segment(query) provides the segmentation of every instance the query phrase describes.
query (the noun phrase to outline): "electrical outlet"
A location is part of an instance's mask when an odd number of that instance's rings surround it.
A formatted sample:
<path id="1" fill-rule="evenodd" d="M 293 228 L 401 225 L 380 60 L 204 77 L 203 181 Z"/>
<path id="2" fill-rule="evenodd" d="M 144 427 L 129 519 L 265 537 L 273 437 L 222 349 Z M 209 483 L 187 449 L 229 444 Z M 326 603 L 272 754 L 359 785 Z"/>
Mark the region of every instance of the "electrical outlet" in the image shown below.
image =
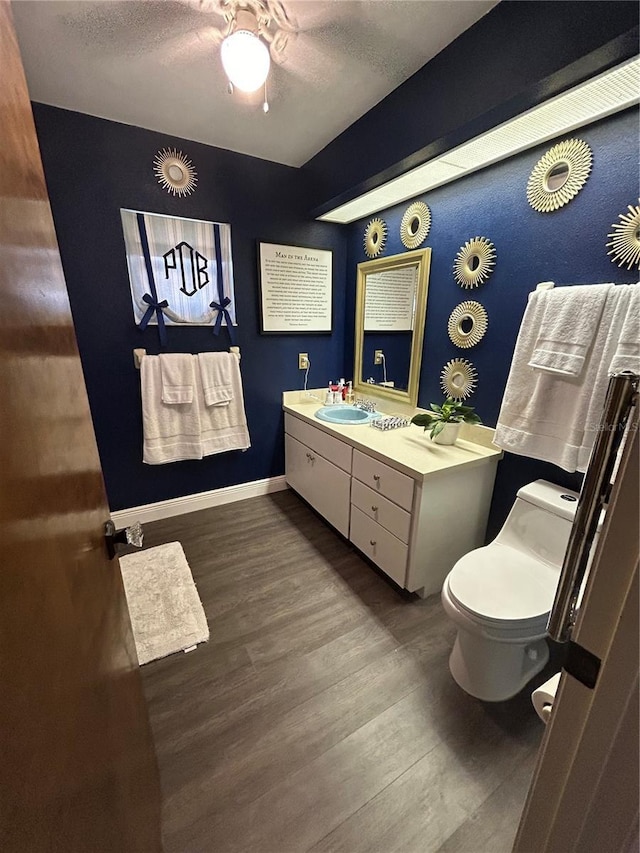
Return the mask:
<path id="1" fill-rule="evenodd" d="M 309 366 L 308 353 L 299 353 L 299 357 L 298 366 L 300 370 L 306 370 Z"/>
<path id="2" fill-rule="evenodd" d="M 379 365 L 383 363 L 384 354 L 382 350 L 374 350 L 374 363 L 375 365 Z"/>

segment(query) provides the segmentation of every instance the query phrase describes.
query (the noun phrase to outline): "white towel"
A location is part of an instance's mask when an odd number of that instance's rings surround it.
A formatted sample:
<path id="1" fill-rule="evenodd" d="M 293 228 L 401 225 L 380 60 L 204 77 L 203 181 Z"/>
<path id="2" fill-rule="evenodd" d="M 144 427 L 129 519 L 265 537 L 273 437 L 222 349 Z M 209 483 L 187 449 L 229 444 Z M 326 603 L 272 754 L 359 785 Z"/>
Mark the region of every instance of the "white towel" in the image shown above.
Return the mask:
<path id="1" fill-rule="evenodd" d="M 236 354 L 220 352 L 199 353 L 197 358 L 204 396 L 205 406 L 215 406 L 228 405 L 233 398 L 233 385 L 232 372 L 234 364 L 238 366 L 238 359 Z"/>
<path id="2" fill-rule="evenodd" d="M 162 382 L 160 358 L 156 356 L 145 356 L 141 362 L 141 381 L 143 432 L 143 462 L 149 464 L 161 464 L 188 459 L 202 459 L 202 452 L 200 409 L 196 402 L 180 404 L 167 404 L 162 401 Z"/>
<path id="3" fill-rule="evenodd" d="M 613 284 L 562 287 L 551 290 L 541 291 L 538 296 L 544 308 L 533 353 L 528 363 L 530 367 L 568 375 L 579 376 L 584 366 L 586 357 L 591 346 L 601 317 L 607 293 Z"/>
<path id="4" fill-rule="evenodd" d="M 595 438 L 600 428 L 600 419 L 607 388 L 609 368 L 618 346 L 634 288 L 627 286 L 615 286 L 607 291 L 600 322 L 581 374 L 578 377 L 532 369 L 529 364 L 544 311 L 543 300 L 539 298 L 543 291 L 531 293 L 517 340 L 493 443 L 510 452 L 554 463 L 568 471 L 585 471 Z"/>
<path id="5" fill-rule="evenodd" d="M 201 439 L 203 456 L 215 454 L 231 450 L 246 450 L 251 446 L 244 407 L 242 382 L 238 357 L 232 354 L 226 354 L 230 356 L 228 366 L 232 395 L 227 405 L 206 405 L 204 397 L 204 389 L 201 383 L 198 384 L 201 424 Z"/>
<path id="6" fill-rule="evenodd" d="M 166 404 L 175 404 L 192 403 L 193 399 L 194 373 L 194 356 L 190 354 L 163 354 L 159 355 L 161 371 L 162 387 L 162 402 Z"/>
<path id="7" fill-rule="evenodd" d="M 628 370 L 640 376 L 640 282 L 631 287 L 629 306 L 616 351 L 609 368 L 609 374 L 612 375 Z"/>

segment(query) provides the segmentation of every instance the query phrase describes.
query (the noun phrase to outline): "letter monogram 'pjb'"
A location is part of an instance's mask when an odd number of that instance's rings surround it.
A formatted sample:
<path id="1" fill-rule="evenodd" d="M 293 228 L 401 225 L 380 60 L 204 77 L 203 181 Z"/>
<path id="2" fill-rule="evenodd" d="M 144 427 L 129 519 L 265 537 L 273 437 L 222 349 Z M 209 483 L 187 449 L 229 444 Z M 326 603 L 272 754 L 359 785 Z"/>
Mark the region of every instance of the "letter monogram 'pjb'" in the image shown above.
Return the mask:
<path id="1" fill-rule="evenodd" d="M 182 285 L 179 290 L 188 296 L 192 296 L 200 289 L 204 288 L 210 281 L 207 269 L 208 259 L 202 255 L 186 242 L 182 241 L 163 255 L 165 267 L 165 278 L 169 278 L 169 271 L 178 269 L 178 262 Z M 187 249 L 188 253 L 182 250 Z"/>

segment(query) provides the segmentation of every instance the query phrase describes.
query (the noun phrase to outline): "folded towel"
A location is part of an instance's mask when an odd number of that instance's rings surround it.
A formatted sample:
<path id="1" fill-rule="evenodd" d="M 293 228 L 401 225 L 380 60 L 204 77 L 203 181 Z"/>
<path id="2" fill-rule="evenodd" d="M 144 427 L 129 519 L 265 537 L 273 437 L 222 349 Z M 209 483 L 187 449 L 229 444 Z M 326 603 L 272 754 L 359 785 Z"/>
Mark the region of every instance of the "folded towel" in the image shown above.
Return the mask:
<path id="1" fill-rule="evenodd" d="M 545 292 L 535 292 L 530 295 L 516 344 L 493 442 L 507 451 L 556 464 L 567 471 L 585 471 L 596 435 L 601 428 L 602 409 L 608 384 L 608 372 L 620 341 L 633 289 L 628 286 L 615 286 L 607 291 L 600 321 L 583 369 L 579 377 L 529 368 L 544 310 L 543 299 Z"/>
<path id="2" fill-rule="evenodd" d="M 630 286 L 629 305 L 616 351 L 609 368 L 609 374 L 613 375 L 625 371 L 630 371 L 640 376 L 640 283 Z"/>
<path id="3" fill-rule="evenodd" d="M 205 405 L 204 390 L 202 384 L 198 383 L 201 424 L 201 433 L 202 455 L 206 456 L 232 450 L 246 450 L 251 446 L 244 407 L 242 382 L 240 370 L 239 359 L 234 354 L 219 354 L 229 356 L 228 363 L 228 372 L 232 393 L 231 398 L 226 405 Z"/>
<path id="4" fill-rule="evenodd" d="M 600 321 L 607 293 L 613 284 L 585 285 L 558 288 L 540 292 L 538 296 L 544 307 L 533 352 L 528 364 L 532 368 L 574 376 L 580 375 Z"/>
<path id="5" fill-rule="evenodd" d="M 195 379 L 194 368 L 194 356 L 190 354 L 177 354 L 163 354 L 159 355 L 162 384 L 162 393 L 161 398 L 163 403 L 172 405 L 176 404 L 193 403 L 193 388 Z"/>
<path id="6" fill-rule="evenodd" d="M 219 352 L 200 353 L 197 357 L 204 396 L 204 402 L 206 406 L 215 406 L 228 405 L 233 398 L 233 385 L 232 372 L 234 364 L 238 366 L 238 359 L 235 354 Z"/>
<path id="7" fill-rule="evenodd" d="M 202 459 L 200 408 L 195 403 L 175 404 L 164 403 L 162 399 L 162 376 L 159 356 L 145 356 L 141 362 L 141 380 L 143 435 L 143 462 L 149 464 L 162 464 L 187 459 Z"/>

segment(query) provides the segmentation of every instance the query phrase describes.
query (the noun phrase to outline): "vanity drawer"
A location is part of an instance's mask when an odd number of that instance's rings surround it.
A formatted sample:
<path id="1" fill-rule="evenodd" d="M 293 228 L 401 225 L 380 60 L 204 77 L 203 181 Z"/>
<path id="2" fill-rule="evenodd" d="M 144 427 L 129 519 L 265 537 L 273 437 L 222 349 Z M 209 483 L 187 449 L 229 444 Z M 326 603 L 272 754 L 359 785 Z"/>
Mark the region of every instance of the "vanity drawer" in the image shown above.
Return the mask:
<path id="1" fill-rule="evenodd" d="M 359 481 L 354 478 L 352 482 L 351 502 L 365 514 L 396 536 L 403 542 L 408 543 L 411 519 L 412 515 Z"/>
<path id="2" fill-rule="evenodd" d="M 414 488 L 414 479 L 357 450 L 353 451 L 353 476 L 371 488 L 375 492 L 383 495 L 410 512 L 412 507 Z"/>
<path id="3" fill-rule="evenodd" d="M 405 582 L 406 568 L 408 547 L 396 537 L 359 510 L 356 506 L 351 505 L 350 541 L 400 586 L 404 586 Z"/>
<path id="4" fill-rule="evenodd" d="M 339 440 L 293 416 L 285 413 L 285 432 L 315 451 L 338 467 L 347 472 L 351 473 L 352 448 L 347 444 Z"/>

